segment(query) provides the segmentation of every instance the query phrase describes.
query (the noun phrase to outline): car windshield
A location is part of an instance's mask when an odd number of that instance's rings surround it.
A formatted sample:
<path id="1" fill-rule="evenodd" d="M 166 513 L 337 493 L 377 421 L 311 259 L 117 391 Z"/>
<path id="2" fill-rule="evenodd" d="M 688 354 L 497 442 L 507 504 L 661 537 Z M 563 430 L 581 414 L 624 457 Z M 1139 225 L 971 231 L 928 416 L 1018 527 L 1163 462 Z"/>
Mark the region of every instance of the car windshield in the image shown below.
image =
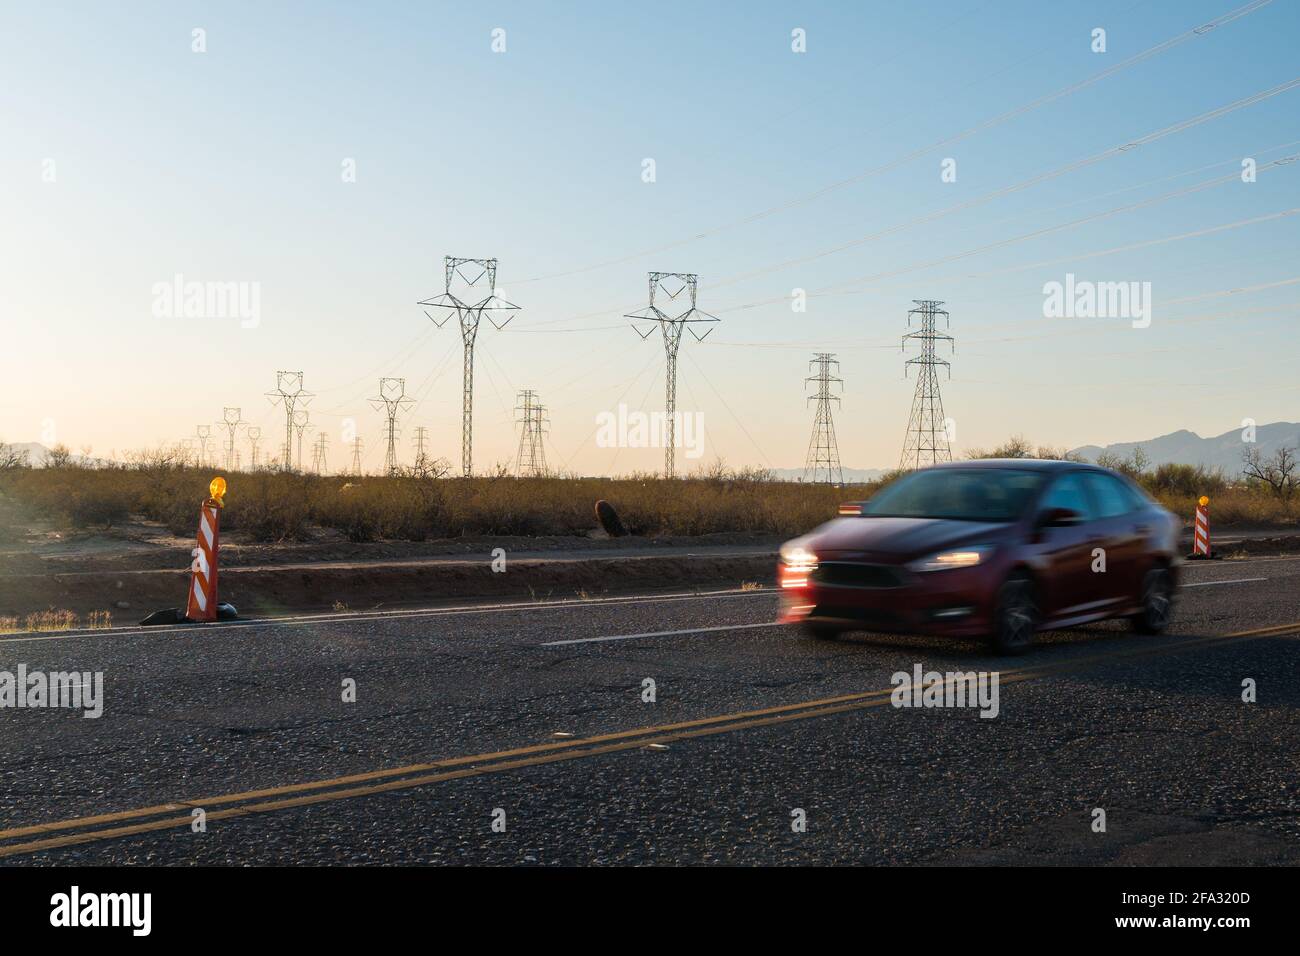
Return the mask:
<path id="1" fill-rule="evenodd" d="M 1048 477 L 1045 472 L 1005 468 L 941 468 L 914 472 L 893 482 L 869 500 L 860 512 L 866 516 L 931 518 L 989 522 L 1006 522 L 1015 520 L 1022 515 Z"/>

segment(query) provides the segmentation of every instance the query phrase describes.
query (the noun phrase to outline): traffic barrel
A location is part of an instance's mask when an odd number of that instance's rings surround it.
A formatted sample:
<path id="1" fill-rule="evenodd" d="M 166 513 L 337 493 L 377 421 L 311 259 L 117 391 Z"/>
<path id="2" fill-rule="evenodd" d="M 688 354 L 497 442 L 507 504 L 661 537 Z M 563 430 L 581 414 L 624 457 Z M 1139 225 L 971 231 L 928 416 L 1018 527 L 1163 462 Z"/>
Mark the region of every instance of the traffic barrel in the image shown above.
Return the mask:
<path id="1" fill-rule="evenodd" d="M 209 487 L 210 497 L 201 504 L 196 542 L 197 546 L 192 550 L 191 578 L 184 618 L 190 621 L 216 621 L 218 614 L 218 572 L 220 517 L 226 486 L 225 479 L 219 476 L 213 479 Z"/>

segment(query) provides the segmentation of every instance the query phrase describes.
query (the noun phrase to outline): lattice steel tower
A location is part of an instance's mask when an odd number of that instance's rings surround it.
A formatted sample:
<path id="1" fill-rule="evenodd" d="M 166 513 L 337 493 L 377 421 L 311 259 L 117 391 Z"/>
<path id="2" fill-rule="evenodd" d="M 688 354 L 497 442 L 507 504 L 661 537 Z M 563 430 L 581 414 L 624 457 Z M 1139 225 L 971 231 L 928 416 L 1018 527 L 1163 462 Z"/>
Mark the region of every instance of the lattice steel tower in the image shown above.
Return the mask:
<path id="1" fill-rule="evenodd" d="M 246 430 L 246 436 L 249 440 L 251 453 L 251 469 L 256 471 L 258 467 L 258 460 L 259 444 L 261 436 L 261 430 L 260 426 L 249 426 Z"/>
<path id="2" fill-rule="evenodd" d="M 319 474 L 324 474 L 327 470 L 327 458 L 328 436 L 326 432 L 323 431 L 318 434 L 317 439 L 313 447 L 313 470 Z"/>
<path id="3" fill-rule="evenodd" d="M 546 419 L 546 408 L 536 402 L 537 394 L 533 389 L 521 390 L 518 397 L 519 404 L 515 410 L 521 414 L 517 421 L 521 426 L 520 441 L 516 461 L 516 473 L 521 477 L 543 477 L 546 473 L 546 466 L 543 439 L 548 423 Z"/>
<path id="4" fill-rule="evenodd" d="M 236 456 L 235 448 L 236 434 L 239 428 L 247 424 L 242 419 L 241 409 L 237 407 L 223 407 L 223 421 L 216 423 L 227 430 L 227 438 L 224 454 L 224 467 L 228 472 L 233 468 Z"/>
<path id="5" fill-rule="evenodd" d="M 815 353 L 815 357 L 808 363 L 815 374 L 806 378 L 804 383 L 813 382 L 817 384 L 816 394 L 808 397 L 808 401 L 817 400 L 817 406 L 812 435 L 808 450 L 803 480 L 807 481 L 843 485 L 843 474 L 835 434 L 831 408 L 832 401 L 838 403 L 842 400 L 831 392 L 837 384 L 842 390 L 843 380 L 833 373 L 839 371 L 839 364 L 833 353 Z"/>
<path id="6" fill-rule="evenodd" d="M 949 313 L 941 308 L 944 303 L 936 300 L 913 300 L 916 306 L 908 312 L 909 328 L 915 315 L 919 318 L 920 327 L 902 337 L 902 346 L 905 350 L 909 339 L 921 342 L 921 352 L 905 362 L 905 377 L 909 366 L 916 365 L 920 369 L 899 468 L 915 468 L 952 459 L 936 368 L 941 365 L 950 370 L 950 363 L 937 357 L 936 342 L 944 341 L 953 344 L 952 336 L 936 331 L 936 317 L 941 315 L 950 326 Z"/>
<path id="7" fill-rule="evenodd" d="M 397 419 L 398 413 L 414 404 L 414 400 L 405 396 L 405 378 L 380 378 L 379 396 L 370 400 L 375 409 L 384 408 L 386 413 L 386 438 L 387 446 L 385 462 L 385 473 L 391 476 L 398 472 L 397 456 L 397 442 L 398 436 Z"/>
<path id="8" fill-rule="evenodd" d="M 644 310 L 624 316 L 631 319 L 652 321 L 657 324 L 662 332 L 666 362 L 665 407 L 665 477 L 675 477 L 676 395 L 677 358 L 683 329 L 698 323 L 717 323 L 717 318 L 697 308 L 697 294 L 698 276 L 694 274 L 649 272 L 649 303 Z M 664 295 L 668 301 L 677 299 L 683 291 L 688 292 L 689 308 L 676 315 L 667 314 L 660 306 L 665 304 Z M 654 327 L 648 327 L 644 333 L 634 325 L 634 329 L 644 341 L 652 332 Z M 711 332 L 711 327 L 702 336 L 691 329 L 691 335 L 700 342 Z"/>
<path id="9" fill-rule="evenodd" d="M 309 412 L 305 409 L 297 409 L 293 414 L 292 421 L 292 425 L 297 435 L 297 470 L 302 471 L 302 461 L 303 437 L 309 426 Z"/>
<path id="10" fill-rule="evenodd" d="M 287 472 L 293 470 L 293 438 L 298 404 L 306 405 L 314 395 L 303 388 L 303 372 L 277 371 L 276 391 L 265 393 L 273 405 L 282 403 L 286 413 L 285 438 L 282 453 L 282 470 Z M 304 413 L 303 426 L 307 422 Z"/>
<path id="11" fill-rule="evenodd" d="M 472 424 L 474 345 L 480 321 L 485 314 L 497 330 L 503 329 L 520 307 L 496 295 L 497 260 L 448 257 L 444 258 L 445 280 L 445 293 L 418 302 L 439 329 L 455 314 L 458 320 L 463 339 L 463 382 L 462 461 L 463 474 L 468 478 L 472 471 Z M 428 312 L 428 308 L 445 309 L 446 313 L 441 323 Z M 472 293 L 486 291 L 486 296 L 474 300 Z M 487 281 L 486 287 L 477 285 L 485 277 Z M 503 316 L 502 321 L 497 322 L 497 315 Z"/>

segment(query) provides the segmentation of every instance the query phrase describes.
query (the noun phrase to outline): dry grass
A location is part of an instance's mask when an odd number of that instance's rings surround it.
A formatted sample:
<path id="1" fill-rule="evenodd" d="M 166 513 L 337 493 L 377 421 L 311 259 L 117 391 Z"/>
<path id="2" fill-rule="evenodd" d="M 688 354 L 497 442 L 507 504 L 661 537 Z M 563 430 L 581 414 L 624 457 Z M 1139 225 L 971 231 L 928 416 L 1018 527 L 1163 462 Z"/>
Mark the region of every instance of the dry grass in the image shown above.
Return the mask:
<path id="1" fill-rule="evenodd" d="M 40 631 L 57 631 L 68 630 L 78 627 L 79 617 L 75 612 L 64 609 L 56 609 L 51 607 L 45 610 L 28 614 L 24 621 L 24 629 L 29 632 Z"/>
<path id="2" fill-rule="evenodd" d="M 641 535 L 697 535 L 718 532 L 800 533 L 835 515 L 839 502 L 868 496 L 876 486 L 833 487 L 773 481 L 760 473 L 729 471 L 715 466 L 706 474 L 670 481 L 648 476 L 616 479 L 479 477 L 463 478 L 322 476 L 261 472 L 230 475 L 221 531 L 258 542 L 307 538 L 313 527 L 336 529 L 353 541 L 430 539 L 475 535 L 585 535 L 597 525 L 593 509 L 598 498 L 611 501 L 631 533 Z M 111 527 L 133 513 L 164 524 L 174 535 L 192 536 L 212 471 L 177 467 L 88 469 L 69 467 L 18 470 L 4 474 L 0 490 L 68 527 Z"/>
<path id="3" fill-rule="evenodd" d="M 669 481 L 649 475 L 614 479 L 569 477 L 521 478 L 344 477 L 263 472 L 231 474 L 221 530 L 246 540 L 268 542 L 309 538 L 314 528 L 336 529 L 353 541 L 418 540 L 476 535 L 585 535 L 597 525 L 592 508 L 599 498 L 610 501 L 631 533 L 642 536 L 748 532 L 793 536 L 835 516 L 839 502 L 869 497 L 885 481 L 841 488 L 775 481 L 762 472 L 734 471 L 716 465 L 691 477 Z M 157 464 L 94 469 L 72 467 L 11 470 L 0 474 L 0 491 L 68 527 L 111 527 L 133 514 L 163 523 L 176 535 L 188 537 L 195 533 L 197 513 L 213 471 Z M 1295 529 L 1300 519 L 1300 495 L 1288 503 L 1265 489 L 1190 466 L 1168 465 L 1134 475 L 1171 511 L 1190 518 L 1200 493 L 1212 496 L 1211 516 L 1215 527 L 1248 525 Z"/>

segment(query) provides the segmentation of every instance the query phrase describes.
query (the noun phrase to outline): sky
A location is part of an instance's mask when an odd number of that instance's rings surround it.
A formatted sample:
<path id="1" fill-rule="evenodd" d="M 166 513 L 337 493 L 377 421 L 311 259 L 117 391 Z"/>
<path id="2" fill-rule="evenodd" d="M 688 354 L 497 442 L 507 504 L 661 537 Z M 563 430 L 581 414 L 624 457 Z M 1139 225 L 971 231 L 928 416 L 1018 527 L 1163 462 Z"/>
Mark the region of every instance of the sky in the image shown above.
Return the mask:
<path id="1" fill-rule="evenodd" d="M 807 364 L 815 351 L 835 352 L 844 386 L 834 421 L 844 467 L 897 466 L 915 388 L 901 345 L 913 299 L 944 300 L 954 341 L 939 383 L 957 454 L 1020 434 L 1039 444 L 1068 447 L 1145 439 L 1187 427 L 1204 435 L 1300 416 L 1296 366 L 1300 291 L 1300 162 L 1268 165 L 1300 153 L 1300 88 L 1276 89 L 1300 78 L 1300 2 L 1274 0 L 1210 30 L 1188 34 L 1249 0 L 587 3 L 44 3 L 0 2 L 0 440 L 58 442 L 104 457 L 178 441 L 237 406 L 273 452 L 285 413 L 267 399 L 279 370 L 303 371 L 313 430 L 326 434 L 328 468 L 350 465 L 347 437 L 360 436 L 368 471 L 383 465 L 383 414 L 371 405 L 382 376 L 402 377 L 413 404 L 401 414 L 399 460 L 410 462 L 416 426 L 428 428 L 429 451 L 460 464 L 461 340 L 454 321 L 439 330 L 415 303 L 443 290 L 442 257 L 498 258 L 498 293 L 522 307 L 505 329 L 481 326 L 475 361 L 474 469 L 511 464 L 518 442 L 516 392 L 531 387 L 548 410 L 547 465 L 586 475 L 662 468 L 662 450 L 603 446 L 597 435 L 601 413 L 663 410 L 665 355 L 657 333 L 643 341 L 622 316 L 645 306 L 647 271 L 698 273 L 700 307 L 721 320 L 701 343 L 687 335 L 678 358 L 678 408 L 704 422 L 698 459 L 678 458 L 683 472 L 720 458 L 731 466 L 802 467 L 813 424 Z M 1151 291 L 1148 318 L 1047 315 L 1045 284 L 1134 282 Z M 160 304 L 160 288 L 177 278 L 256 290 L 257 314 L 193 315 Z"/>

